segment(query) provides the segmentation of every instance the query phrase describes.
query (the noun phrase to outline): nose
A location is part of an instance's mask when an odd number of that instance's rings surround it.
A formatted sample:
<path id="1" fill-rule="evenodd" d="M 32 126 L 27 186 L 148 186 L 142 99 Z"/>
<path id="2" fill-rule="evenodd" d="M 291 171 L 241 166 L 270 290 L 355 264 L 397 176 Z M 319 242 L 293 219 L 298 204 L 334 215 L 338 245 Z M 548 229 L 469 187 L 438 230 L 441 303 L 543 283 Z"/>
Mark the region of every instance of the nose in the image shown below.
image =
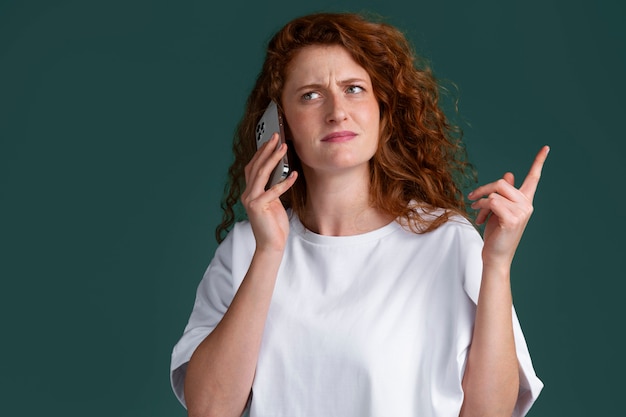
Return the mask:
<path id="1" fill-rule="evenodd" d="M 329 98 L 327 101 L 327 114 L 326 118 L 328 123 L 339 123 L 347 119 L 347 113 L 344 100 L 341 94 L 333 93 L 335 94 L 330 94 Z"/>

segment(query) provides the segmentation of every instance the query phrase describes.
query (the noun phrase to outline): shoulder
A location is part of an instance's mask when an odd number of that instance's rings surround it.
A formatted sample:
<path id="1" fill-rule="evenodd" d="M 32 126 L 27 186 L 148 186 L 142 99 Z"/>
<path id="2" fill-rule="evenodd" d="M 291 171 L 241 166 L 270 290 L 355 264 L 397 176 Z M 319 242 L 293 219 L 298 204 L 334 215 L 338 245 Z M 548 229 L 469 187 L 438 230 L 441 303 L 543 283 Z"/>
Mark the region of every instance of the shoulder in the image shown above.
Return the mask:
<path id="1" fill-rule="evenodd" d="M 251 226 L 249 221 L 246 220 L 235 223 L 224 239 L 220 244 L 220 246 L 232 246 L 234 242 L 240 243 L 254 238 Z"/>
<path id="2" fill-rule="evenodd" d="M 469 263 L 474 264 L 482 259 L 483 240 L 477 228 L 466 218 L 462 215 L 448 212 L 446 220 L 433 230 L 427 231 L 423 228 L 416 231 L 416 227 L 409 227 L 406 220 L 398 220 L 403 230 L 400 246 L 429 253 L 432 263 L 442 262 L 450 266 L 455 265 L 460 268 L 464 268 Z M 420 211 L 416 217 L 419 225 L 426 224 L 430 221 L 439 219 L 446 212 L 442 209 L 431 209 L 413 208 Z"/>
<path id="3" fill-rule="evenodd" d="M 223 241 L 219 245 L 215 254 L 217 258 L 230 258 L 249 255 L 252 256 L 255 248 L 255 240 L 249 221 L 241 221 L 234 224 L 233 228 L 228 233 Z"/>
<path id="4" fill-rule="evenodd" d="M 216 249 L 213 257 L 204 275 L 203 282 L 207 281 L 221 280 L 236 289 L 241 283 L 253 256 L 256 245 L 253 233 L 249 222 L 245 221 L 236 223 Z"/>
<path id="5" fill-rule="evenodd" d="M 471 240 L 475 239 L 482 240 L 480 234 L 475 226 L 466 218 L 458 214 L 452 214 L 446 222 L 442 224 L 436 231 L 440 228 L 442 232 L 447 233 L 451 233 L 459 236 L 459 238 L 467 239 Z"/>
<path id="6" fill-rule="evenodd" d="M 461 285 L 464 291 L 476 305 L 482 274 L 482 259 L 483 239 L 477 228 L 466 218 L 459 214 L 450 214 L 447 220 L 434 230 L 423 234 L 424 237 L 429 236 L 428 246 L 436 249 L 432 259 L 438 259 L 444 264 L 447 271 L 452 271 L 450 278 L 458 277 L 459 280 L 453 279 L 453 281 Z M 427 214 L 437 216 L 444 211 L 440 210 Z"/>

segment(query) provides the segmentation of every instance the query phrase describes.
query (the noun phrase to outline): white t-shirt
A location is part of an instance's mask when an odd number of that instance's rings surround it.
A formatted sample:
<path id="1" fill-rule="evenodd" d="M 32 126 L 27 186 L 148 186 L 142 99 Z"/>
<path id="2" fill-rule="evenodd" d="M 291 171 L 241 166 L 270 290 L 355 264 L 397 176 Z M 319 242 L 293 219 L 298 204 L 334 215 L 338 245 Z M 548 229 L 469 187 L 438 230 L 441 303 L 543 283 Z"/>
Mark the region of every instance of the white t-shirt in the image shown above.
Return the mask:
<path id="1" fill-rule="evenodd" d="M 268 314 L 253 384 L 250 417 L 314 417 L 327 416 L 354 417 L 382 416 L 405 417 L 458 417 L 463 398 L 461 383 L 471 339 L 482 268 L 480 234 L 464 219 L 457 216 L 431 233 L 416 234 L 393 222 L 377 230 L 359 235 L 338 237 L 322 236 L 306 230 L 294 214 L 290 222 L 290 233 Z M 184 406 L 183 385 L 186 365 L 196 347 L 219 323 L 248 269 L 256 244 L 248 222 L 237 224 L 217 250 L 198 288 L 195 304 L 184 333 L 172 352 L 171 379 L 174 391 Z M 524 416 L 544 386 L 535 374 L 518 320 L 514 312 L 514 334 L 520 366 L 520 393 L 513 417 Z"/>

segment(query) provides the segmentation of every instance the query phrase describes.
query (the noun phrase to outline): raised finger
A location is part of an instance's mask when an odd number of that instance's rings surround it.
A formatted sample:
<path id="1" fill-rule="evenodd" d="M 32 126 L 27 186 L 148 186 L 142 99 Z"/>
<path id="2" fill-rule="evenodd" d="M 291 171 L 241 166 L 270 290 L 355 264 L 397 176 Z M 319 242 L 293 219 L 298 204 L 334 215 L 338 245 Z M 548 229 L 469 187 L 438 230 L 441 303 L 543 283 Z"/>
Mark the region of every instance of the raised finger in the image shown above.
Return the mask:
<path id="1" fill-rule="evenodd" d="M 540 179 L 543 166 L 550 150 L 549 146 L 544 146 L 537 154 L 533 163 L 521 187 L 520 186 L 520 191 L 532 202 L 535 193 Z"/>

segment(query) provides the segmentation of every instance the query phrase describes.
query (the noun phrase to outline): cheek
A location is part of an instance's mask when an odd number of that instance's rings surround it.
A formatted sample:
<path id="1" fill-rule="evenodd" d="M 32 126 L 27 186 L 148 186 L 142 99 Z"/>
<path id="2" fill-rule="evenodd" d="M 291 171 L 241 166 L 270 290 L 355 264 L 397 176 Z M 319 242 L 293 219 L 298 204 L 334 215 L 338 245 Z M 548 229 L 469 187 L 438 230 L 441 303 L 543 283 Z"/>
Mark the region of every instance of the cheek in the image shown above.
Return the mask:
<path id="1" fill-rule="evenodd" d="M 302 142 L 306 140 L 307 134 L 310 130 L 310 124 L 306 116 L 307 115 L 296 113 L 286 113 L 285 118 L 289 133 L 289 139 L 295 142 Z"/>
<path id="2" fill-rule="evenodd" d="M 301 125 L 294 122 L 294 118 L 290 117 L 288 118 L 285 114 L 285 120 L 286 124 L 285 129 L 285 133 L 286 139 L 291 150 L 293 152 L 299 157 L 301 150 L 303 140 L 302 139 L 302 134 L 299 128 Z"/>
<path id="3" fill-rule="evenodd" d="M 376 134 L 379 140 L 380 139 L 381 129 L 381 122 L 382 124 L 381 117 L 380 108 L 376 102 L 376 105 L 372 107 L 371 117 L 373 129 L 376 133 Z"/>

